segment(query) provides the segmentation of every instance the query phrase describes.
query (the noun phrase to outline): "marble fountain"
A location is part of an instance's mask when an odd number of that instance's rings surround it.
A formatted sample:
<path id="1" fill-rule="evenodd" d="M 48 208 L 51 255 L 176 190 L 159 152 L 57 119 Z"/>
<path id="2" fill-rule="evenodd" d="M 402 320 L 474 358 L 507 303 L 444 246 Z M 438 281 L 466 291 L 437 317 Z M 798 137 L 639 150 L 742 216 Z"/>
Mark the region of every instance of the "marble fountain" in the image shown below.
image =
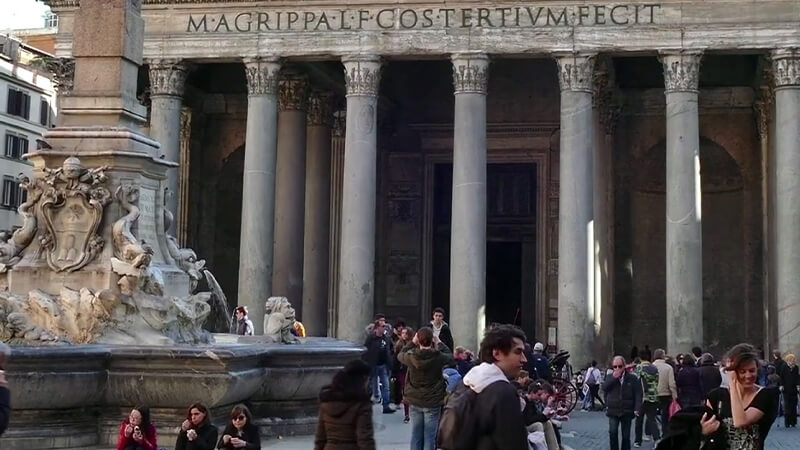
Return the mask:
<path id="1" fill-rule="evenodd" d="M 28 197 L 19 209 L 25 223 L 11 235 L 0 236 L 0 339 L 14 347 L 6 368 L 13 410 L 9 428 L 0 440 L 1 449 L 99 449 L 115 447 L 119 423 L 134 405 L 150 405 L 161 446 L 172 447 L 186 407 L 196 400 L 208 404 L 221 426 L 231 406 L 243 402 L 250 405 L 263 436 L 314 432 L 317 392 L 345 362 L 360 355 L 361 347 L 331 338 L 310 338 L 291 346 L 258 336 L 248 340 L 220 339 L 202 328 L 215 303 L 225 296 L 202 260 L 168 233 L 173 218 L 165 203 L 168 173 L 178 165 L 160 153 L 160 144 L 138 131 L 147 113 L 135 98 L 135 80 L 142 57 L 143 22 L 140 15 L 140 2 L 133 0 L 80 0 L 73 46 L 75 73 L 73 93 L 60 98 L 60 125 L 50 130 L 28 159 L 34 166 L 32 177 L 20 179 Z"/>

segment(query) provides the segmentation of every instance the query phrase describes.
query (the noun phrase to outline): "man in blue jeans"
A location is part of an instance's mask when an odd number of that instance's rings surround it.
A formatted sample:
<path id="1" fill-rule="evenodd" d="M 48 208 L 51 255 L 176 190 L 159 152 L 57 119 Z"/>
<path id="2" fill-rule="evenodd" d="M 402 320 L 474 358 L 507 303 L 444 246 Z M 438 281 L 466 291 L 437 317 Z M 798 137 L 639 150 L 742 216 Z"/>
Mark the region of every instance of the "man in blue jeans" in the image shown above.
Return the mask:
<path id="1" fill-rule="evenodd" d="M 376 320 L 372 331 L 367 337 L 364 344 L 366 350 L 363 356 L 364 361 L 370 365 L 372 371 L 371 376 L 373 395 L 376 395 L 380 391 L 383 408 L 383 413 L 387 414 L 395 412 L 389 405 L 390 404 L 389 387 L 389 374 L 391 371 L 392 355 L 390 338 L 386 335 L 383 322 Z"/>
<path id="2" fill-rule="evenodd" d="M 410 406 L 410 412 L 412 427 L 411 450 L 435 450 L 439 418 L 446 391 L 446 384 L 443 374 L 443 368 L 455 365 L 451 350 L 434 336 L 433 330 L 428 327 L 422 327 L 415 335 L 411 343 L 404 347 L 398 355 L 398 360 L 408 367 L 404 395 L 404 399 Z"/>
<path id="3" fill-rule="evenodd" d="M 631 424 L 634 418 L 642 413 L 642 399 L 643 395 L 641 382 L 636 376 L 626 371 L 624 358 L 620 356 L 615 356 L 612 363 L 613 376 L 607 377 L 603 384 L 609 427 L 610 450 L 631 450 Z M 620 431 L 622 436 L 621 448 L 619 436 Z"/>

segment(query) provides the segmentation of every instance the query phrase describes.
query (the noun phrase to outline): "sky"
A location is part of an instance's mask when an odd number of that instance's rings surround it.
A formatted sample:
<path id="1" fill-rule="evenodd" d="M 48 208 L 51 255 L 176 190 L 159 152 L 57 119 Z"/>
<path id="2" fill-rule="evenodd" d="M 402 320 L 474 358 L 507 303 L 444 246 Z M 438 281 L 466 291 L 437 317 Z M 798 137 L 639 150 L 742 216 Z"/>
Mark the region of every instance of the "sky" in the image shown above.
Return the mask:
<path id="1" fill-rule="evenodd" d="M 50 9 L 39 1 L 33 0 L 0 0 L 0 30 L 34 28 L 40 28 L 44 26 L 43 14 Z"/>

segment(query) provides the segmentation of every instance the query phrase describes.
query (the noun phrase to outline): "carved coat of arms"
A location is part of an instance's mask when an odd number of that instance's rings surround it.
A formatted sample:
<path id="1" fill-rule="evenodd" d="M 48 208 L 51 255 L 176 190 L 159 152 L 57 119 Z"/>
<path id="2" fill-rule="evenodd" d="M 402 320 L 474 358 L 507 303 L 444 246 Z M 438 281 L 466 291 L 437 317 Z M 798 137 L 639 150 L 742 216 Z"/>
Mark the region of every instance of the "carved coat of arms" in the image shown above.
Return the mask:
<path id="1" fill-rule="evenodd" d="M 104 207 L 111 201 L 111 193 L 103 185 L 107 179 L 105 174 L 106 166 L 92 169 L 85 169 L 77 157 L 69 157 L 63 162 L 62 167 L 55 169 L 44 168 L 44 180 L 47 186 L 41 200 L 41 212 L 47 227 L 46 235 L 42 239 L 42 250 L 46 251 L 47 262 L 51 269 L 57 272 L 65 271 L 70 272 L 77 270 L 91 262 L 104 246 L 104 239 L 96 233 L 102 219 Z"/>

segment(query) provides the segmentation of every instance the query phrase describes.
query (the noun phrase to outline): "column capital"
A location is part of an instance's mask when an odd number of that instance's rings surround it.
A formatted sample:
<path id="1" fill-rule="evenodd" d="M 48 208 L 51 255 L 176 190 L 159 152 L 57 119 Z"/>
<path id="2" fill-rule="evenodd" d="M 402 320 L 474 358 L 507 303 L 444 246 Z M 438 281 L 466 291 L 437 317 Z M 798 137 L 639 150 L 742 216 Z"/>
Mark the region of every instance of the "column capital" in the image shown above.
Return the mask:
<path id="1" fill-rule="evenodd" d="M 182 97 L 184 92 L 185 82 L 189 69 L 188 65 L 179 59 L 151 59 L 147 61 L 149 67 L 150 87 L 150 96 L 169 96 Z"/>
<path id="2" fill-rule="evenodd" d="M 699 73 L 702 56 L 702 50 L 676 50 L 674 51 L 663 51 L 659 53 L 659 59 L 662 61 L 665 84 L 665 93 L 685 92 L 694 93 L 699 93 Z"/>
<path id="3" fill-rule="evenodd" d="M 452 55 L 454 94 L 470 93 L 487 94 L 489 72 L 489 59 L 487 55 L 483 53 L 458 53 Z"/>
<path id="4" fill-rule="evenodd" d="M 556 60 L 558 67 L 558 72 L 560 91 L 572 91 L 593 93 L 594 89 L 594 83 L 593 74 L 596 54 L 592 53 L 556 53 L 552 55 Z"/>
<path id="5" fill-rule="evenodd" d="M 377 97 L 379 90 L 381 70 L 381 62 L 380 57 L 372 55 L 356 55 L 342 57 L 342 62 L 344 66 L 344 71 L 347 96 L 366 96 Z"/>
<path id="6" fill-rule="evenodd" d="M 263 58 L 247 58 L 243 59 L 247 81 L 248 95 L 276 95 L 278 89 L 279 71 L 281 66 L 280 61 L 277 57 L 265 57 Z"/>
<path id="7" fill-rule="evenodd" d="M 333 109 L 332 94 L 327 92 L 323 92 L 312 90 L 308 97 L 307 116 L 307 125 L 314 126 L 332 126 L 334 118 L 333 115 Z"/>
<path id="8" fill-rule="evenodd" d="M 772 50 L 771 55 L 774 79 L 776 88 L 791 86 L 800 86 L 800 49 L 796 48 L 787 48 L 783 49 Z"/>
<path id="9" fill-rule="evenodd" d="M 75 60 L 72 58 L 46 57 L 44 59 L 46 68 L 52 75 L 52 80 L 54 88 L 59 95 L 64 95 L 72 92 L 74 83 L 75 65 Z"/>
<path id="10" fill-rule="evenodd" d="M 305 111 L 307 106 L 308 94 L 308 81 L 305 76 L 293 74 L 288 74 L 280 78 L 278 90 L 279 111 Z"/>

